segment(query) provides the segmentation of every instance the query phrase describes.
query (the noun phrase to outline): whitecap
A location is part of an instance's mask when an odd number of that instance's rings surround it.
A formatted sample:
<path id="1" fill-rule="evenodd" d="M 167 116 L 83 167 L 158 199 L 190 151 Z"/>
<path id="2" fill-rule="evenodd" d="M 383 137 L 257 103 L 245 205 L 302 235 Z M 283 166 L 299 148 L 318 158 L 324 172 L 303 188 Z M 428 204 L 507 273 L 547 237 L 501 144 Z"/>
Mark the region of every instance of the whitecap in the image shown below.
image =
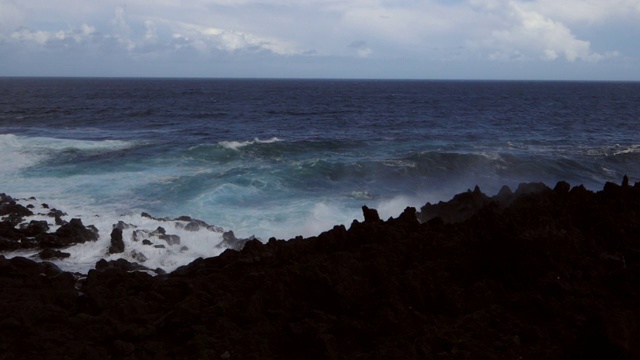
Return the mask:
<path id="1" fill-rule="evenodd" d="M 0 134 L 0 148 L 2 148 L 2 156 L 0 156 L 0 171 L 5 174 L 12 173 L 36 164 L 41 160 L 41 156 L 28 151 L 28 148 L 22 138 L 12 134 Z"/>
<path id="2" fill-rule="evenodd" d="M 232 150 L 238 150 L 242 148 L 250 145 L 259 144 L 269 144 L 282 141 L 282 140 L 276 137 L 271 138 L 266 140 L 262 140 L 256 137 L 254 140 L 248 141 L 222 141 L 217 144 L 223 147 Z"/>
<path id="3" fill-rule="evenodd" d="M 49 260 L 65 271 L 87 273 L 100 259 L 111 260 L 124 259 L 131 262 L 136 262 L 151 269 L 159 268 L 165 271 L 170 272 L 181 266 L 185 265 L 200 257 L 211 257 L 219 255 L 226 249 L 222 244 L 222 233 L 223 229 L 216 226 L 202 227 L 195 229 L 185 226 L 191 221 L 185 220 L 174 220 L 150 218 L 138 214 L 118 215 L 114 213 L 107 213 L 96 215 L 74 211 L 71 215 L 61 216 L 63 220 L 68 221 L 72 218 L 80 218 L 85 226 L 94 225 L 98 230 L 99 238 L 94 242 L 88 242 L 74 245 L 60 250 L 69 254 L 67 258 Z M 46 216 L 47 211 L 37 200 L 29 199 L 21 199 L 17 201 L 24 205 L 33 205 L 34 216 L 26 217 L 23 221 L 40 220 L 48 221 L 50 232 L 54 232 L 60 227 L 54 224 L 53 218 Z M 123 232 L 123 239 L 125 246 L 125 252 L 116 254 L 109 254 L 108 250 L 111 244 L 111 234 L 113 227 L 120 221 L 127 225 Z M 149 237 L 153 243 L 143 242 L 133 236 L 135 231 L 140 230 L 150 233 L 161 227 L 167 232 L 165 233 L 179 237 L 179 242 L 173 244 L 158 238 Z M 22 256 L 38 260 L 37 254 L 40 250 L 21 250 L 2 254 L 8 258 Z"/>
<path id="4" fill-rule="evenodd" d="M 626 154 L 631 154 L 640 153 L 640 145 L 632 145 L 630 146 L 624 147 L 622 150 L 616 151 L 612 154 L 615 156 Z M 620 147 L 622 146 L 617 145 L 616 147 Z"/>
<path id="5" fill-rule="evenodd" d="M 3 154 L 0 157 L 0 168 L 4 173 L 18 171 L 25 168 L 36 165 L 49 159 L 64 151 L 86 151 L 99 153 L 104 151 L 104 153 L 126 149 L 135 145 L 135 142 L 116 140 L 102 140 L 98 141 L 65 139 L 41 137 L 31 137 L 19 136 L 12 134 L 0 134 L 0 146 L 3 150 Z"/>

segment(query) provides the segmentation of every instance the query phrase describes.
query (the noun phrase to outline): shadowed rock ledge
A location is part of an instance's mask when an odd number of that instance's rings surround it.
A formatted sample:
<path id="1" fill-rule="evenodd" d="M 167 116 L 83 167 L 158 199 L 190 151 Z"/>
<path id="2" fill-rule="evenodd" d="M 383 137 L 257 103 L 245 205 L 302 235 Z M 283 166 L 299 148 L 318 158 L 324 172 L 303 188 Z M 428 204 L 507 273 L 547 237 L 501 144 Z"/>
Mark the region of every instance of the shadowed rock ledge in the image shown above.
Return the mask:
<path id="1" fill-rule="evenodd" d="M 365 222 L 354 221 L 348 229 L 340 225 L 316 237 L 286 241 L 271 238 L 266 244 L 250 239 L 241 251 L 228 250 L 218 257 L 198 260 L 171 273 L 154 277 L 125 263 L 101 263 L 84 278 L 61 271 L 50 263 L 0 257 L 0 359 L 60 358 L 79 359 L 449 359 L 640 359 L 640 183 L 631 186 L 626 178 L 621 185 L 607 183 L 600 193 L 560 182 L 552 189 L 540 184 L 523 184 L 514 192 L 506 188 L 491 198 L 476 188 L 445 203 L 427 205 L 419 210 L 408 208 L 397 218 L 381 221 L 375 209 L 363 208 Z"/>

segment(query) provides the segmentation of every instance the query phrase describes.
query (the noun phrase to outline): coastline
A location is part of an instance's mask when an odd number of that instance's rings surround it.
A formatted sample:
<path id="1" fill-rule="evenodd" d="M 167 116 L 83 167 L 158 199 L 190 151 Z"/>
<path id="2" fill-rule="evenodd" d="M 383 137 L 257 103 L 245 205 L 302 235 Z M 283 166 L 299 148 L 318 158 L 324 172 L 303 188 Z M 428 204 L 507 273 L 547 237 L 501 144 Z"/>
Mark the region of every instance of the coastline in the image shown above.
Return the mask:
<path id="1" fill-rule="evenodd" d="M 611 358 L 628 359 L 640 357 L 640 311 L 636 308 L 640 297 L 640 183 L 631 185 L 626 177 L 621 185 L 608 183 L 597 193 L 561 181 L 552 189 L 540 183 L 524 184 L 514 191 L 505 188 L 491 198 L 477 188 L 457 195 L 451 201 L 406 209 L 399 217 L 383 221 L 375 210 L 363 207 L 364 221 L 336 227 L 317 236 L 286 241 L 273 238 L 265 243 L 248 238 L 242 250 L 226 250 L 214 258 L 198 259 L 167 274 L 135 271 L 137 265 L 124 261 L 101 261 L 85 276 L 62 271 L 50 263 L 0 256 L 0 279 L 5 299 L 0 303 L 1 355 L 5 358 L 174 358 L 249 359 L 316 358 L 320 359 L 393 358 L 491 359 L 512 358 Z M 62 232 L 48 241 L 78 239 L 79 233 L 91 237 L 76 224 L 73 231 Z M 6 225 L 0 237 L 8 238 Z"/>

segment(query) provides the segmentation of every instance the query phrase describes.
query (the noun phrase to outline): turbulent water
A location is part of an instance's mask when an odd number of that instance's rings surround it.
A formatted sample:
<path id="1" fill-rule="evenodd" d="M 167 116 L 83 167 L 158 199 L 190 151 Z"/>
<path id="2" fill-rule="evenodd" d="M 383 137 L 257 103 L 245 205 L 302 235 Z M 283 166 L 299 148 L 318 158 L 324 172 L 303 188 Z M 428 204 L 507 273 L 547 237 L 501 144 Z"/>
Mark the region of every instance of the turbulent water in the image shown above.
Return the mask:
<path id="1" fill-rule="evenodd" d="M 361 205 L 377 208 L 383 217 L 397 216 L 403 208 L 450 198 L 453 194 L 477 186 L 492 195 L 504 184 L 514 187 L 520 182 L 541 181 L 553 185 L 558 179 L 599 189 L 606 180 L 619 182 L 626 173 L 632 181 L 640 181 L 640 83 L 570 82 L 363 81 L 303 80 L 31 79 L 0 78 L 0 191 L 15 197 L 37 197 L 36 205 L 45 202 L 100 228 L 101 241 L 66 250 L 73 255 L 59 264 L 81 271 L 102 257 L 135 259 L 130 250 L 120 255 L 104 255 L 112 225 L 119 220 L 150 228 L 157 226 L 139 213 L 171 218 L 187 215 L 235 232 L 238 237 L 279 238 L 316 235 L 336 224 L 350 224 L 353 219 L 361 219 Z M 139 245 L 127 237 L 128 248 L 145 254 L 147 264 L 171 270 L 200 256 L 213 256 L 223 251 L 220 232 L 183 232 L 179 226 L 164 224 L 168 231 L 181 235 L 182 245 L 161 249 Z"/>

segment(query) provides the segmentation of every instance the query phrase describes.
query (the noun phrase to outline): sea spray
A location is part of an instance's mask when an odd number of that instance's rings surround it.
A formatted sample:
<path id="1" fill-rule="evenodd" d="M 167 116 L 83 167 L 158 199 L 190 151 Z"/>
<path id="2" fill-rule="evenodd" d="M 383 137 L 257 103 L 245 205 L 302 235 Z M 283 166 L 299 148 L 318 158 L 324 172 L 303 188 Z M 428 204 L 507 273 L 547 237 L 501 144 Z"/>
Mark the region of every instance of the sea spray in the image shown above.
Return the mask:
<path id="1" fill-rule="evenodd" d="M 220 235 L 205 233 L 187 233 L 140 218 L 142 212 L 175 219 L 186 215 L 232 231 L 238 238 L 287 239 L 300 235 L 313 236 L 338 224 L 348 225 L 355 219 L 361 219 L 361 206 L 377 208 L 383 218 L 397 216 L 405 207 L 446 200 L 458 192 L 478 186 L 487 193 L 496 193 L 503 184 L 515 188 L 522 182 L 539 181 L 552 184 L 561 179 L 593 189 L 608 181 L 618 181 L 625 173 L 631 178 L 640 178 L 640 131 L 637 116 L 640 111 L 640 84 L 616 83 L 561 83 L 489 82 L 252 80 L 0 79 L 0 89 L 7 96 L 0 110 L 0 191 L 22 199 L 33 196 L 101 229 L 98 243 L 79 246 L 73 259 L 84 264 L 91 264 L 108 250 L 112 226 L 120 221 L 178 234 L 182 243 L 195 239 L 185 252 L 171 245 L 164 249 L 133 243 L 128 246 L 146 257 L 149 264 L 169 269 L 194 257 L 216 255 Z M 110 257 L 133 256 L 128 252 Z"/>

